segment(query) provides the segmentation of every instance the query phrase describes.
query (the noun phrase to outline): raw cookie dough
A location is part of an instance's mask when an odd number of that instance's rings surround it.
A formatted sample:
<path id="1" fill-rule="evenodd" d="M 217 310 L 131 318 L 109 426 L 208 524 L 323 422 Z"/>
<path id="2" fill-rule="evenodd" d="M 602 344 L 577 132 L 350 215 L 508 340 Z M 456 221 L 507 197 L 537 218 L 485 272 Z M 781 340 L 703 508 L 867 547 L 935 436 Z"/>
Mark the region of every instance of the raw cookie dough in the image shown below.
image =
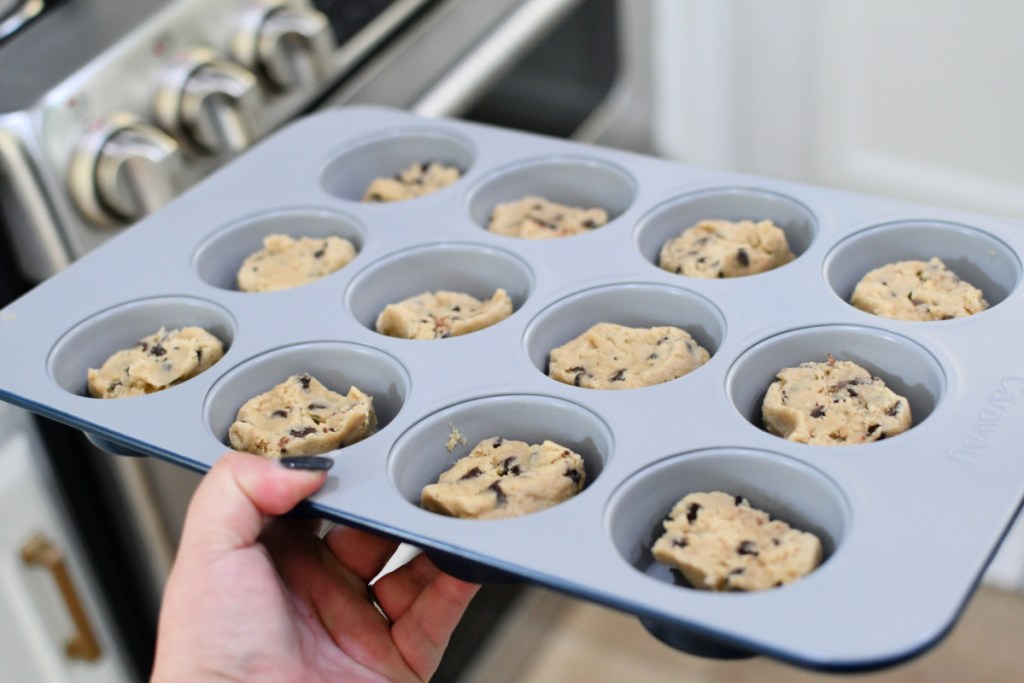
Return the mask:
<path id="1" fill-rule="evenodd" d="M 425 509 L 442 514 L 461 518 L 492 519 L 512 517 L 533 513 L 558 504 L 581 491 L 585 483 L 584 463 L 581 456 L 554 442 L 546 441 L 539 445 L 497 437 L 481 441 L 468 456 L 460 459 L 448 470 L 441 474 L 437 482 L 422 489 L 421 502 Z"/>
<path id="2" fill-rule="evenodd" d="M 648 386 L 668 381 L 689 373 L 709 360 L 710 354 L 693 339 L 690 334 L 679 328 L 668 326 L 648 328 L 633 328 L 610 323 L 599 323 L 569 342 L 552 350 L 549 355 L 548 375 L 561 382 L 591 389 L 627 389 Z"/>
<path id="3" fill-rule="evenodd" d="M 301 237 L 297 239 L 281 234 L 272 234 L 263 239 L 264 248 L 246 257 L 237 275 L 238 289 L 248 292 L 266 292 L 287 289 L 306 284 L 336 271 L 351 262 L 356 254 L 353 244 L 346 239 L 335 236 L 320 238 Z"/>
<path id="4" fill-rule="evenodd" d="M 424 293 L 387 306 L 379 315 L 376 322 L 376 331 L 386 335 L 408 339 L 438 339 L 467 334 L 490 326 L 510 316 L 513 309 L 512 302 L 505 290 L 499 288 L 490 299 L 482 302 L 467 294 L 443 290 L 432 293 Z"/>
<path id="5" fill-rule="evenodd" d="M 346 396 L 331 391 L 309 374 L 292 376 L 268 391 L 249 400 L 242 406 L 229 430 L 229 440 L 232 447 L 238 450 L 273 457 L 289 455 L 315 455 L 343 447 L 361 440 L 374 432 L 377 422 L 371 398 L 353 385 Z"/>
<path id="6" fill-rule="evenodd" d="M 796 258 L 789 248 L 784 232 L 770 221 L 751 221 L 703 220 L 685 230 L 677 237 L 666 242 L 660 251 L 659 266 L 668 271 L 692 277 L 709 278 L 724 278 L 748 276 L 764 272 L 786 264 Z"/>
<path id="7" fill-rule="evenodd" d="M 527 196 L 515 202 L 499 204 L 494 208 L 488 227 L 489 231 L 501 235 L 526 239 L 549 239 L 580 234 L 605 225 L 608 221 L 607 211 L 599 208 L 583 208 L 566 206 L 535 196 Z"/>
<path id="8" fill-rule="evenodd" d="M 854 306 L 867 312 L 890 319 L 921 321 L 944 320 L 972 315 L 986 309 L 988 305 L 979 289 L 963 281 L 937 258 L 933 258 L 927 262 L 914 260 L 902 261 L 886 265 L 868 272 L 855 287 L 851 300 Z"/>
<path id="9" fill-rule="evenodd" d="M 795 367 L 782 369 L 767 391 L 762 407 L 762 418 L 768 431 L 791 441 L 819 445 L 845 445 L 876 441 L 904 432 L 911 427 L 911 410 L 907 399 L 888 389 L 880 378 L 874 377 L 865 369 L 850 361 L 837 361 L 830 356 L 827 362 L 808 362 Z"/>
<path id="10" fill-rule="evenodd" d="M 373 180 L 365 192 L 362 201 L 367 202 L 385 202 L 402 201 L 423 196 L 455 183 L 461 176 L 459 169 L 434 162 L 412 164 L 392 178 L 378 178 Z"/>
<path id="11" fill-rule="evenodd" d="M 771 588 L 792 582 L 814 570 L 821 563 L 822 553 L 820 540 L 812 534 L 794 529 L 784 522 L 770 519 L 769 514 L 751 507 L 745 498 L 721 492 L 700 492 L 686 495 L 674 507 L 664 524 L 665 532 L 653 545 L 652 553 L 659 562 L 677 568 L 692 586 L 699 589 L 722 591 L 751 591 Z"/>
<path id="12" fill-rule="evenodd" d="M 132 348 L 119 351 L 107 359 L 100 369 L 88 369 L 88 390 L 92 396 L 99 398 L 120 398 L 143 395 L 162 390 L 185 381 L 208 369 L 223 356 L 224 350 L 222 342 L 202 328 L 192 326 L 168 331 L 162 327 L 154 334 L 143 338 Z"/>

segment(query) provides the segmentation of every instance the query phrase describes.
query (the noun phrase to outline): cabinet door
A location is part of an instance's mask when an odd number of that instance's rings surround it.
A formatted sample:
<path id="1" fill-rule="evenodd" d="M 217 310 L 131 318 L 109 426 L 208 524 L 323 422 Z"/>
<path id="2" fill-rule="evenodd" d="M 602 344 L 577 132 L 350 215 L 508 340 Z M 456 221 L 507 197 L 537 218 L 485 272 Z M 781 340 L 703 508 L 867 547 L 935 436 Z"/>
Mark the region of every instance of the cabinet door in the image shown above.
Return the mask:
<path id="1" fill-rule="evenodd" d="M 117 683 L 130 680 L 124 658 L 112 636 L 112 631 L 98 601 L 98 594 L 67 524 L 63 523 L 60 500 L 49 482 L 47 462 L 34 426 L 24 413 L 0 405 L 0 663 L 0 680 L 48 683 Z"/>

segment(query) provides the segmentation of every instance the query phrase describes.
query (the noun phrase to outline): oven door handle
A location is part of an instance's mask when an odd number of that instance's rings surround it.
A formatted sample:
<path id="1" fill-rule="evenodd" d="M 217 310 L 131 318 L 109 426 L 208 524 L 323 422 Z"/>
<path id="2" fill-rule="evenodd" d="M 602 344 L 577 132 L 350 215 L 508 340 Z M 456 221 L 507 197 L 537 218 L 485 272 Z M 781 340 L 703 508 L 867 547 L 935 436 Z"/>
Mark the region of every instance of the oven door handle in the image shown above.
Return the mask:
<path id="1" fill-rule="evenodd" d="M 56 545 L 40 532 L 33 537 L 22 547 L 21 556 L 26 565 L 43 567 L 51 572 L 63 598 L 77 632 L 64 644 L 67 656 L 93 662 L 100 657 L 101 650 L 64 560 L 63 555 Z"/>
<path id="2" fill-rule="evenodd" d="M 419 98 L 412 108 L 415 113 L 429 117 L 453 117 L 464 113 L 488 87 L 494 83 L 571 11 L 581 4 L 583 0 L 526 0 L 493 31 L 461 58 L 448 74 L 437 82 Z"/>

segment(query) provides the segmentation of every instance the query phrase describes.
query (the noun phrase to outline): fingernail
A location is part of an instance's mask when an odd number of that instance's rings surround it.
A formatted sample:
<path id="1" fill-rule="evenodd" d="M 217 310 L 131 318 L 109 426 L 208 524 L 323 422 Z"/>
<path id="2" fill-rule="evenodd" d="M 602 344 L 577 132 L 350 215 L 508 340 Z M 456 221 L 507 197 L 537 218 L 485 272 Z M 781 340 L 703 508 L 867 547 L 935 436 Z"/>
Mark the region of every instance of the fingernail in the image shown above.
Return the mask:
<path id="1" fill-rule="evenodd" d="M 277 459 L 281 466 L 290 469 L 313 471 L 327 471 L 333 466 L 334 462 L 331 458 L 316 456 L 287 456 Z"/>

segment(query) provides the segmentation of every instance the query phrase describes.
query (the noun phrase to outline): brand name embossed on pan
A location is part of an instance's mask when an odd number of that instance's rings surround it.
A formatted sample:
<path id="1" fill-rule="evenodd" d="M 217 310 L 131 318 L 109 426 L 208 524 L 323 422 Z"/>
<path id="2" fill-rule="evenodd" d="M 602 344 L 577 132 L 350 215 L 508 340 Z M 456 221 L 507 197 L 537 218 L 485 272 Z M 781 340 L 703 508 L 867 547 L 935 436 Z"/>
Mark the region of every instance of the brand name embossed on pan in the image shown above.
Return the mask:
<path id="1" fill-rule="evenodd" d="M 1008 376 L 1001 381 L 1000 388 L 994 391 L 974 422 L 971 432 L 962 440 L 958 447 L 947 451 L 951 457 L 967 462 L 978 462 L 990 442 L 991 437 L 1003 423 L 1009 413 L 1012 401 L 1024 396 L 1024 376 Z"/>

